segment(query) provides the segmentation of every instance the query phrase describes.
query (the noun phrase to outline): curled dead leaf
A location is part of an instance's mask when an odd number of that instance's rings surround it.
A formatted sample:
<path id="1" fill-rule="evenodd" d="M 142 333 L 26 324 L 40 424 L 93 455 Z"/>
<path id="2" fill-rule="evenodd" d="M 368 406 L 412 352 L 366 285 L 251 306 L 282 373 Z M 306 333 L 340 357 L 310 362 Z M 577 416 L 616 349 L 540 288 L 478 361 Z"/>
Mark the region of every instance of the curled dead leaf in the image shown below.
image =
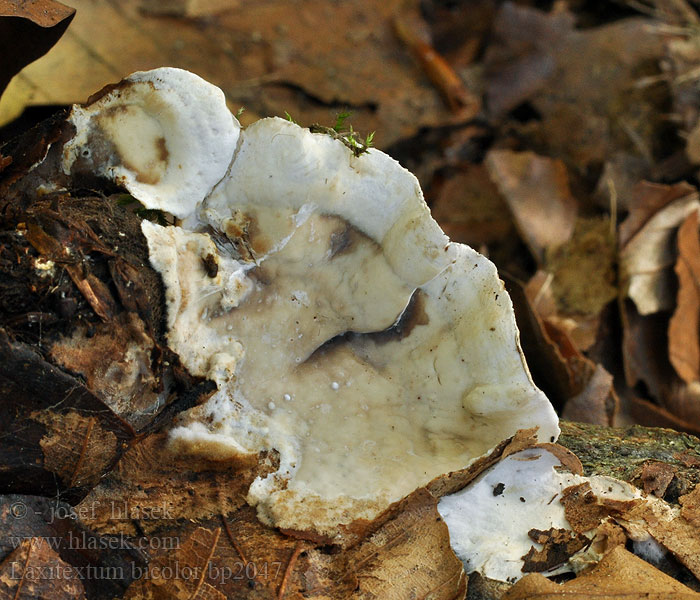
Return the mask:
<path id="1" fill-rule="evenodd" d="M 507 150 L 493 150 L 488 153 L 485 162 L 490 175 L 508 204 L 522 237 L 539 263 L 543 262 L 546 250 L 560 245 L 567 241 L 573 233 L 578 207 L 570 191 L 567 172 L 563 162 L 544 157 L 538 156 L 531 152 L 518 153 Z"/>
<path id="2" fill-rule="evenodd" d="M 76 10 L 54 0 L 31 0 L 20 2 L 9 0 L 0 0 L 0 55 L 4 56 L 0 69 L 0 95 L 14 75 L 25 66 L 43 55 L 55 44 L 65 31 L 75 15 Z"/>
<path id="3" fill-rule="evenodd" d="M 540 600 L 589 600 L 593 597 L 599 600 L 627 600 L 631 597 L 653 600 L 692 600 L 700 597 L 700 595 L 626 550 L 618 546 L 605 556 L 598 565 L 588 572 L 563 584 L 555 583 L 538 574 L 527 575 L 503 596 L 503 600 L 529 600 L 533 598 Z"/>
<path id="4" fill-rule="evenodd" d="M 676 261 L 675 232 L 690 213 L 694 212 L 700 207 L 697 192 L 693 192 L 670 202 L 652 216 L 646 222 L 620 249 L 620 258 L 621 280 L 627 295 L 635 302 L 639 314 L 644 316 L 664 310 L 672 309 L 675 303 L 672 291 L 674 287 L 674 276 L 671 268 Z"/>
<path id="5" fill-rule="evenodd" d="M 668 338 L 669 348 L 669 359 L 679 376 L 687 383 L 700 380 L 700 239 L 698 233 L 698 210 L 689 213 L 679 228 L 677 237 L 678 257 L 675 266 L 675 272 L 678 278 L 678 289 L 676 307 L 669 324 Z"/>

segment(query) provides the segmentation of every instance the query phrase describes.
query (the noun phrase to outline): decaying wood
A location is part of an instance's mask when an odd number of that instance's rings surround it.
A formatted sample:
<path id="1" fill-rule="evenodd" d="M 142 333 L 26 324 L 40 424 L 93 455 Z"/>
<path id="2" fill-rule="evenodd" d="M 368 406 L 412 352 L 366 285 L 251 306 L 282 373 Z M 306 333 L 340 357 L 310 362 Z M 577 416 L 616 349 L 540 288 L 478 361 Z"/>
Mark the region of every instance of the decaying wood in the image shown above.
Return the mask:
<path id="1" fill-rule="evenodd" d="M 690 492 L 700 481 L 700 440 L 695 436 L 668 429 L 634 426 L 626 428 L 613 428 L 563 421 L 561 425 L 562 433 L 559 442 L 579 457 L 584 468 L 584 474 L 608 475 L 634 484 L 644 489 L 649 477 L 649 466 L 653 464 L 657 468 L 673 474 L 670 482 L 664 487 L 661 497 L 670 502 L 677 502 L 679 497 Z"/>

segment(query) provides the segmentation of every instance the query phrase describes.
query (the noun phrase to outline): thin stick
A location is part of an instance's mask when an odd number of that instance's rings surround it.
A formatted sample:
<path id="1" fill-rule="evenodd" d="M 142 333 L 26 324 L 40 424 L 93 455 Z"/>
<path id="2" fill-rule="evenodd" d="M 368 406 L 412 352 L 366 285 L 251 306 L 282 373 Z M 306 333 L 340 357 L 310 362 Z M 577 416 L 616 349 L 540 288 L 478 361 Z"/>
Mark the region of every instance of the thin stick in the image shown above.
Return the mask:
<path id="1" fill-rule="evenodd" d="M 300 540 L 296 545 L 288 564 L 281 584 L 278 593 L 278 600 L 282 600 L 284 596 L 288 582 L 292 572 L 297 559 L 303 550 L 303 545 Z"/>

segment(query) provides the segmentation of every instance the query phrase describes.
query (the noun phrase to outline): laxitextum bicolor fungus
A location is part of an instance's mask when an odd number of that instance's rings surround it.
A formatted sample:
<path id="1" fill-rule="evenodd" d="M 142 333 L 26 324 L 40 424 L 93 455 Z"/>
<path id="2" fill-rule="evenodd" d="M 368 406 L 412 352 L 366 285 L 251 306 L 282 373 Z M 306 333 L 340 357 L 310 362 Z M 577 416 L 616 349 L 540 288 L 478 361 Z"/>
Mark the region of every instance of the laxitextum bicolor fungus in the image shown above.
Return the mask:
<path id="1" fill-rule="evenodd" d="M 214 380 L 217 390 L 205 403 L 181 414 L 170 433 L 171 445 L 180 451 L 226 460 L 250 460 L 263 451 L 274 457 L 275 471 L 254 481 L 247 496 L 264 523 L 337 539 L 344 527 L 360 519 L 373 520 L 393 503 L 440 476 L 467 467 L 518 430 L 537 427 L 540 441 L 553 441 L 559 433 L 557 418 L 547 398 L 532 382 L 520 348 L 512 305 L 492 262 L 470 248 L 450 241 L 432 218 L 415 177 L 387 155 L 374 149 L 357 157 L 339 141 L 278 118 L 263 119 L 243 130 L 228 110 L 222 92 L 194 75 L 174 68 L 135 74 L 69 116 L 77 132 L 64 149 L 65 172 L 91 171 L 120 183 L 147 208 L 163 210 L 177 218 L 168 227 L 144 221 L 141 228 L 148 242 L 151 264 L 162 276 L 167 298 L 167 342 L 192 374 Z"/>

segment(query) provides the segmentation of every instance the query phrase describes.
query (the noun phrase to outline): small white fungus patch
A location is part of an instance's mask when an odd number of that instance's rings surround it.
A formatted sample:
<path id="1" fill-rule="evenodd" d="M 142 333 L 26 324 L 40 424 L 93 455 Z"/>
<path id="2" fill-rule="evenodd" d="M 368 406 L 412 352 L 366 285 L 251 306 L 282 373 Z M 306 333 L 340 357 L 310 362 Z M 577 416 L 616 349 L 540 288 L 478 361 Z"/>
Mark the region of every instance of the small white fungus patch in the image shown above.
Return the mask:
<path id="1" fill-rule="evenodd" d="M 531 448 L 507 457 L 480 475 L 468 486 L 459 492 L 440 498 L 438 510 L 449 529 L 452 548 L 463 563 L 467 574 L 477 571 L 486 577 L 501 581 L 515 581 L 523 576 L 523 558 L 533 546 L 539 550 L 543 547 L 535 542 L 527 535 L 531 529 L 547 531 L 551 528 L 571 530 L 561 499 L 562 490 L 588 481 L 595 496 L 613 500 L 629 500 L 641 497 L 640 492 L 627 483 L 607 477 L 584 477 L 560 469 L 560 460 L 544 448 Z M 596 562 L 601 556 L 589 557 L 592 550 L 582 551 L 567 562 L 550 571 L 546 575 L 575 571 L 591 562 Z"/>

